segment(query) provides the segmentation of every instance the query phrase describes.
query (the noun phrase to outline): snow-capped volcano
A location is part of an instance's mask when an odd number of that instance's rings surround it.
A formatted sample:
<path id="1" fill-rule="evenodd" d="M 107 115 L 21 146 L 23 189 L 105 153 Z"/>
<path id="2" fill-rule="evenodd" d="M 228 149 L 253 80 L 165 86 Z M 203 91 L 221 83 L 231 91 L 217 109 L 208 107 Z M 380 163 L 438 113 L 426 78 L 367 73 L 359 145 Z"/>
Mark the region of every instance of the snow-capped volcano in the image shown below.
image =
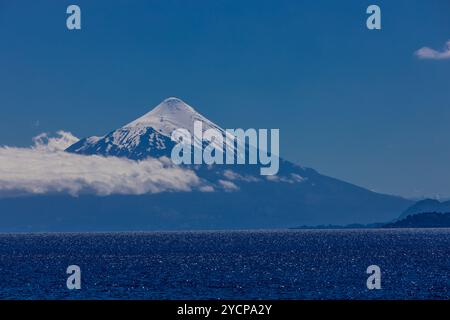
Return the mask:
<path id="1" fill-rule="evenodd" d="M 177 98 L 173 97 L 166 99 L 152 110 L 137 119 L 106 135 L 101 137 L 91 137 L 83 139 L 68 148 L 66 151 L 81 154 L 100 154 L 106 156 L 113 156 L 126 157 L 131 159 L 138 160 L 150 157 L 170 156 L 170 152 L 175 144 L 171 139 L 172 131 L 179 129 L 185 129 L 193 134 L 195 121 L 202 121 L 202 128 L 203 132 L 209 129 L 215 129 L 222 133 L 224 137 L 229 134 L 217 125 L 200 114 L 194 108 Z M 203 143 L 195 138 L 192 143 L 200 147 Z M 226 148 L 235 148 L 231 145 Z"/>
<path id="2" fill-rule="evenodd" d="M 189 167 L 207 187 L 208 192 L 170 193 L 144 196 L 138 204 L 133 202 L 137 199 L 124 198 L 100 200 L 99 207 L 105 208 L 108 216 L 113 213 L 119 218 L 124 211 L 137 216 L 130 223 L 138 223 L 129 228 L 148 229 L 173 229 L 192 228 L 196 229 L 259 228 L 290 227 L 308 224 L 334 224 L 367 223 L 391 220 L 411 205 L 410 201 L 393 196 L 376 193 L 340 180 L 325 176 L 310 168 L 305 168 L 280 158 L 278 175 L 261 177 L 258 165 L 193 165 Z M 168 98 L 143 116 L 102 137 L 91 137 L 83 139 L 65 150 L 79 154 L 123 157 L 134 160 L 141 160 L 150 157 L 170 156 L 176 142 L 171 140 L 172 132 L 177 129 L 186 129 L 192 133 L 195 121 L 202 121 L 202 131 L 214 128 L 224 135 L 228 133 L 203 116 L 190 106 L 177 98 Z M 119 220 L 128 223 L 129 216 Z M 70 206 L 59 211 L 73 210 Z"/>

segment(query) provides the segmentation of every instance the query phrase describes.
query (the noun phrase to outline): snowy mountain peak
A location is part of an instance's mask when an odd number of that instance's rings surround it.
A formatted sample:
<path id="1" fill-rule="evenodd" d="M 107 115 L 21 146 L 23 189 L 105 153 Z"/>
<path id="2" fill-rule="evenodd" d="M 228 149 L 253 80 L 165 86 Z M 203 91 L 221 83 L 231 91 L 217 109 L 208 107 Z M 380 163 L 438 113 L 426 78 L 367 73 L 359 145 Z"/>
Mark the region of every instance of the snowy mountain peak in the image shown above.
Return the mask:
<path id="1" fill-rule="evenodd" d="M 190 106 L 178 98 L 172 97 L 164 100 L 152 110 L 139 118 L 120 128 L 109 133 L 102 137 L 94 137 L 84 138 L 66 149 L 67 151 L 82 154 L 98 154 L 106 156 L 116 156 L 127 157 L 131 159 L 144 159 L 150 156 L 156 157 L 165 156 L 169 156 L 172 149 L 175 144 L 171 139 L 172 131 L 179 129 L 187 129 L 192 135 L 194 131 L 194 123 L 201 120 L 203 131 L 213 128 L 228 136 L 230 135 L 218 126 L 204 117 Z M 192 144 L 198 145 L 202 145 L 202 141 L 198 137 L 194 137 Z M 226 149 L 233 149 L 234 145 L 226 142 Z M 218 142 L 212 142 L 219 148 L 224 147 L 218 144 Z"/>
<path id="2" fill-rule="evenodd" d="M 124 126 L 123 128 L 152 128 L 157 132 L 165 136 L 170 137 L 173 131 L 177 129 L 183 128 L 193 132 L 194 124 L 195 121 L 201 121 L 203 124 L 203 130 L 206 130 L 210 128 L 215 128 L 221 131 L 223 130 L 212 122 L 207 119 L 185 102 L 178 98 L 171 97 L 166 99 L 152 110 L 139 118 Z"/>
<path id="3" fill-rule="evenodd" d="M 196 113 L 196 111 L 190 106 L 180 99 L 175 97 L 171 97 L 166 99 L 162 102 L 149 113 L 150 114 L 154 116 L 164 116 L 173 115 L 179 113 Z"/>

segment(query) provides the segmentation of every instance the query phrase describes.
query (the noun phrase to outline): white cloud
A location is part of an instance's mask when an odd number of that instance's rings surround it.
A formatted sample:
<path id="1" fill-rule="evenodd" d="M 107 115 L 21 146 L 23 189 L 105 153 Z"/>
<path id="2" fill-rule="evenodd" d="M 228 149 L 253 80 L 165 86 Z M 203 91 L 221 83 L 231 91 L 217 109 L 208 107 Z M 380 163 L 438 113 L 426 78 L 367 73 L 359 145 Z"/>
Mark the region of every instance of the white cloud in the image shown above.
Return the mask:
<path id="1" fill-rule="evenodd" d="M 260 179 L 254 176 L 248 175 L 244 175 L 246 176 L 237 173 L 231 170 L 225 170 L 223 175 L 230 180 L 240 180 L 246 182 L 256 182 L 260 181 Z"/>
<path id="2" fill-rule="evenodd" d="M 61 151 L 78 139 L 69 133 L 60 130 L 57 137 L 50 137 L 46 134 L 40 135 L 34 138 L 34 146 L 30 148 L 0 147 L 0 194 L 23 193 L 41 194 L 52 193 L 67 193 L 75 196 L 86 193 L 100 195 L 123 194 L 138 194 L 155 193 L 169 191 L 189 191 L 195 189 L 202 191 L 211 191 L 211 188 L 196 175 L 194 171 L 185 169 L 172 165 L 170 159 L 165 158 L 136 161 L 114 157 L 89 156 L 73 154 Z"/>
<path id="3" fill-rule="evenodd" d="M 198 188 L 200 190 L 198 191 L 205 192 L 214 192 L 215 190 L 213 186 L 209 185 L 206 185 L 202 186 Z"/>
<path id="4" fill-rule="evenodd" d="M 304 182 L 308 180 L 308 178 L 305 178 L 297 174 L 292 173 L 288 176 L 280 176 L 276 175 L 270 176 L 266 176 L 266 178 L 268 181 L 275 182 L 281 182 L 293 184 L 294 183 L 300 183 Z"/>
<path id="5" fill-rule="evenodd" d="M 224 189 L 224 190 L 229 191 L 235 191 L 239 190 L 239 187 L 237 185 L 230 181 L 220 179 L 218 182 Z"/>
<path id="6" fill-rule="evenodd" d="M 450 59 L 450 40 L 448 40 L 445 45 L 442 51 L 438 51 L 428 47 L 423 47 L 415 52 L 415 54 L 418 58 L 425 59 L 439 60 Z"/>
<path id="7" fill-rule="evenodd" d="M 52 137 L 47 133 L 42 133 L 32 139 L 34 144 L 33 148 L 41 150 L 53 151 L 64 150 L 73 144 L 80 140 L 71 133 L 60 130 L 56 133 L 56 137 Z"/>

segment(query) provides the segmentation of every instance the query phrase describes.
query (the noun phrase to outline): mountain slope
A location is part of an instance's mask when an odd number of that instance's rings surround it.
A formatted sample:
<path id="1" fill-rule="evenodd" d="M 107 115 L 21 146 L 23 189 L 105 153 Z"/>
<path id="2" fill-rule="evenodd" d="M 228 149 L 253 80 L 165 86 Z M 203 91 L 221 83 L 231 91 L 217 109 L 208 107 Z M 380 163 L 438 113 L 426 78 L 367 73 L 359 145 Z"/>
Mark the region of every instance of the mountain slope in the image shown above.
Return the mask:
<path id="1" fill-rule="evenodd" d="M 88 155 L 116 156 L 123 157 L 135 160 L 141 160 L 147 158 L 150 154 L 153 157 L 169 156 L 168 151 L 172 149 L 175 144 L 170 138 L 158 132 L 154 129 L 150 127 L 124 127 L 116 130 L 102 137 L 91 137 L 82 139 L 65 150 L 69 152 Z"/>

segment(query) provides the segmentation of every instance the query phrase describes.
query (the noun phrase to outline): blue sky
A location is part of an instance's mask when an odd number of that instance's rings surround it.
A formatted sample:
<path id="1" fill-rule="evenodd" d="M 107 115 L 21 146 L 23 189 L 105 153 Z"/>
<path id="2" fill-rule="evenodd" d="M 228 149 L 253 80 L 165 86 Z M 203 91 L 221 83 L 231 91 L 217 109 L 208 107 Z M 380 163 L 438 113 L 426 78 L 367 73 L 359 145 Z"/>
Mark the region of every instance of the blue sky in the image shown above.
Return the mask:
<path id="1" fill-rule="evenodd" d="M 280 128 L 281 152 L 283 157 L 327 174 L 377 191 L 408 196 L 450 196 L 450 60 L 419 60 L 413 53 L 424 46 L 441 50 L 450 38 L 450 2 L 446 0 L 414 1 L 249 1 L 202 1 L 10 1 L 0 0 L 0 145 L 27 146 L 35 134 L 63 129 L 80 137 L 104 134 L 138 117 L 167 97 L 176 96 L 186 101 L 211 120 L 226 128 Z M 382 31 L 370 31 L 365 28 L 366 9 L 369 4 L 378 4 L 382 11 Z M 82 31 L 66 30 L 66 9 L 69 4 L 78 4 L 82 11 Z"/>

